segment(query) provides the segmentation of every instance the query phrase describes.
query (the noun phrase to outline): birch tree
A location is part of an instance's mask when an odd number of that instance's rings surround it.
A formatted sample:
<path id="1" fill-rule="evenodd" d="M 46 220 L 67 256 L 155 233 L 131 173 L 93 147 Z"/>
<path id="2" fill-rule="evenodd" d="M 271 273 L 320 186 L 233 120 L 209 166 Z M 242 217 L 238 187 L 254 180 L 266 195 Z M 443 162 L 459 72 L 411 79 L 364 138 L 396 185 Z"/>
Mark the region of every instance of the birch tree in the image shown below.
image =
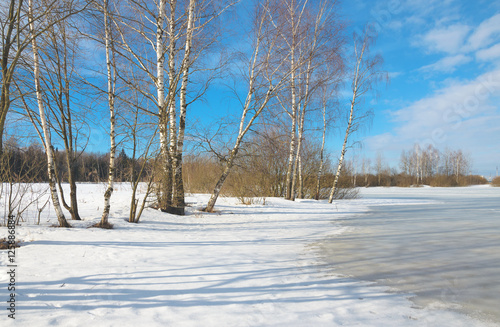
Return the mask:
<path id="1" fill-rule="evenodd" d="M 451 156 L 449 160 L 451 161 L 453 168 L 453 175 L 455 176 L 455 180 L 458 186 L 459 183 L 460 184 L 459 176 L 464 176 L 468 174 L 471 167 L 471 161 L 468 157 L 468 156 L 463 153 L 461 149 L 456 151 L 451 151 Z"/>
<path id="2" fill-rule="evenodd" d="M 381 186 L 381 179 L 382 175 L 386 169 L 386 165 L 385 165 L 383 156 L 382 152 L 378 152 L 375 159 L 374 167 L 373 167 L 377 176 L 377 181 L 378 181 L 377 185 L 380 186 Z M 418 178 L 417 180 L 417 185 L 418 183 Z"/>
<path id="3" fill-rule="evenodd" d="M 333 184 L 330 192 L 329 203 L 332 203 L 337 187 L 339 179 L 343 166 L 345 155 L 349 146 L 349 139 L 352 134 L 356 132 L 369 115 L 369 111 L 363 111 L 360 103 L 366 94 L 373 88 L 374 84 L 382 79 L 387 78 L 387 74 L 381 71 L 382 59 L 380 56 L 370 57 L 369 50 L 369 46 L 374 40 L 366 34 L 360 39 L 354 37 L 353 52 L 353 59 L 351 81 L 351 85 L 352 97 L 349 104 L 348 116 L 344 138 L 336 172 Z"/>
<path id="4" fill-rule="evenodd" d="M 39 72 L 39 58 L 35 25 L 32 0 L 28 0 L 28 15 L 30 30 L 32 34 L 31 40 L 32 44 L 34 76 L 35 89 L 41 124 L 43 132 L 44 146 L 47 158 L 49 185 L 53 204 L 60 227 L 70 227 L 65 217 L 59 202 L 59 198 L 56 187 L 56 178 L 54 168 L 53 150 L 50 131 L 46 117 L 43 98 L 42 97 L 42 93 Z"/>
<path id="5" fill-rule="evenodd" d="M 299 104 L 297 85 L 297 80 L 300 75 L 299 68 L 304 59 L 299 56 L 300 53 L 299 48 L 302 44 L 305 33 L 301 28 L 302 26 L 301 22 L 308 0 L 298 4 L 296 0 L 291 0 L 290 2 L 284 1 L 283 4 L 284 11 L 282 14 L 287 17 L 288 23 L 284 29 L 288 29 L 288 31 L 282 31 L 283 40 L 289 52 L 287 56 L 289 59 L 289 64 L 290 74 L 289 78 L 290 104 L 290 108 L 289 115 L 291 119 L 291 127 L 288 165 L 286 177 L 286 199 L 291 200 L 295 197 L 292 191 L 294 188 L 293 181 L 294 175 L 294 167 L 297 139 L 296 133 Z"/>
<path id="6" fill-rule="evenodd" d="M 159 208 L 163 211 L 179 214 L 184 214 L 184 191 L 182 179 L 182 156 L 184 145 L 187 111 L 190 104 L 199 97 L 198 90 L 192 87 L 191 78 L 195 64 L 204 54 L 206 44 L 215 41 L 203 31 L 228 8 L 235 2 L 229 1 L 197 0 L 172 1 L 160 0 L 154 4 L 140 0 L 128 0 L 130 6 L 119 16 L 123 17 L 115 23 L 120 39 L 119 48 L 132 64 L 150 80 L 153 87 L 140 89 L 143 95 L 155 103 L 159 129 L 159 144 L 162 167 L 157 189 Z M 154 61 L 146 52 L 154 50 Z M 126 10 L 132 10 L 130 15 Z M 194 100 L 189 100 L 188 95 Z"/>
<path id="7" fill-rule="evenodd" d="M 324 168 L 324 151 L 327 129 L 334 118 L 333 110 L 336 109 L 337 91 L 344 73 L 344 59 L 342 53 L 344 42 L 344 26 L 342 22 L 335 14 L 336 2 L 325 1 L 320 4 L 315 15 L 307 20 L 307 35 L 303 51 L 306 53 L 302 83 L 301 114 L 298 135 L 297 157 L 300 161 L 300 153 L 304 137 L 305 121 L 305 115 L 319 108 L 322 124 L 317 128 L 322 131 L 321 138 L 320 157 L 316 179 L 316 191 L 313 197 L 319 200 L 321 184 L 321 178 Z M 292 195 L 294 192 L 294 186 L 292 181 Z M 303 192 L 299 188 L 299 195 Z"/>
<path id="8" fill-rule="evenodd" d="M 100 227 L 110 227 L 108 220 L 111 205 L 110 202 L 114 187 L 115 164 L 116 146 L 116 134 L 115 129 L 116 127 L 115 105 L 115 94 L 117 77 L 116 76 L 116 64 L 114 54 L 113 38 L 112 34 L 108 0 L 103 0 L 102 9 L 104 23 L 105 55 L 106 61 L 107 83 L 108 103 L 110 118 L 110 129 L 109 133 L 110 137 L 110 148 L 108 174 L 108 185 L 104 195 L 104 208 L 100 223 L 97 225 Z"/>
<path id="9" fill-rule="evenodd" d="M 245 136 L 264 110 L 275 96 L 284 86 L 289 77 L 289 71 L 282 75 L 283 61 L 277 62 L 271 62 L 275 58 L 272 53 L 275 51 L 280 31 L 270 22 L 272 11 L 269 0 L 260 4 L 256 10 L 256 20 L 253 35 L 253 51 L 248 61 L 248 76 L 245 77 L 248 82 L 246 95 L 243 101 L 241 101 L 242 105 L 238 131 L 233 145 L 225 157 L 221 158 L 224 166 L 223 171 L 216 184 L 209 200 L 207 206 L 204 210 L 208 212 L 212 212 L 225 182 L 233 168 L 239 151 Z"/>
<path id="10" fill-rule="evenodd" d="M 177 122 L 174 101 L 171 106 L 170 117 L 170 151 L 172 166 L 172 206 L 183 213 L 183 209 L 185 205 L 184 198 L 184 191 L 182 171 L 182 158 L 186 124 L 187 104 L 187 92 L 189 81 L 189 77 L 192 45 L 193 41 L 195 26 L 195 12 L 196 0 L 190 0 L 188 6 L 186 33 L 184 48 L 184 55 L 180 73 L 182 77 L 179 95 L 180 108 L 179 117 L 179 125 L 177 130 Z"/>
<path id="11" fill-rule="evenodd" d="M 41 74 L 40 79 L 42 83 L 44 96 L 47 106 L 47 118 L 52 129 L 62 142 L 64 146 L 66 176 L 70 189 L 70 199 L 69 206 L 65 199 L 63 189 L 61 185 L 62 174 L 58 174 L 63 168 L 55 166 L 62 204 L 70 213 L 72 220 L 80 220 L 78 206 L 76 176 L 76 168 L 79 151 L 78 141 L 82 135 L 80 131 L 86 124 L 84 115 L 85 109 L 79 103 L 77 97 L 82 95 L 83 86 L 78 72 L 80 51 L 79 46 L 79 36 L 73 27 L 75 22 L 69 18 L 63 19 L 64 11 L 57 10 L 47 14 L 45 21 L 51 26 L 41 36 L 39 45 Z M 60 0 L 58 6 L 66 10 L 73 11 L 74 2 L 65 0 Z"/>
<path id="12" fill-rule="evenodd" d="M 307 117 L 313 109 L 311 104 L 320 86 L 329 80 L 337 78 L 338 72 L 333 70 L 328 74 L 319 74 L 319 68 L 334 62 L 339 62 L 340 54 L 340 47 L 343 42 L 342 34 L 343 26 L 335 15 L 336 1 L 324 1 L 314 2 L 306 0 L 283 0 L 278 3 L 279 12 L 283 17 L 276 17 L 273 22 L 282 20 L 280 44 L 281 49 L 278 54 L 287 56 L 287 67 L 290 71 L 288 85 L 284 93 L 279 95 L 280 103 L 283 110 L 290 119 L 290 133 L 288 153 L 288 163 L 286 177 L 286 199 L 294 200 L 297 186 L 299 184 L 299 194 L 302 193 L 300 185 L 303 185 L 301 163 L 301 149 L 305 137 Z"/>

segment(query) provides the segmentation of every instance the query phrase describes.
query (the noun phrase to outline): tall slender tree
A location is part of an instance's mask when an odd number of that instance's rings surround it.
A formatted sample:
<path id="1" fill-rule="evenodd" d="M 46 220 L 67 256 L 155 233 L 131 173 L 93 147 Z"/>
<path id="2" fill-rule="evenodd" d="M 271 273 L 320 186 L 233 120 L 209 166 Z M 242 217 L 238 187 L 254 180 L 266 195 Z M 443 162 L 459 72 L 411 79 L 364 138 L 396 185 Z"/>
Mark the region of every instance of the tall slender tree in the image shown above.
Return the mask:
<path id="1" fill-rule="evenodd" d="M 81 115 L 78 120 L 78 112 L 84 112 L 83 108 L 78 105 L 77 90 L 83 90 L 78 71 L 78 58 L 80 53 L 78 32 L 73 28 L 75 22 L 71 18 L 61 19 L 65 11 L 75 11 L 71 8 L 77 4 L 70 0 L 60 0 L 57 6 L 62 9 L 48 13 L 45 20 L 51 26 L 41 36 L 39 46 L 41 62 L 41 81 L 43 85 L 44 98 L 47 104 L 48 118 L 51 128 L 62 141 L 64 146 L 65 170 L 65 176 L 61 173 L 63 167 L 55 167 L 58 180 L 62 204 L 70 213 L 72 220 L 80 220 L 78 206 L 76 177 L 77 171 L 77 161 L 79 154 L 79 129 L 86 124 Z M 70 197 L 69 206 L 65 199 L 61 183 L 63 177 L 66 177 L 70 188 Z"/>
<path id="2" fill-rule="evenodd" d="M 120 19 L 115 22 L 116 28 L 120 36 L 120 42 L 116 44 L 123 56 L 129 59 L 130 63 L 151 80 L 152 87 L 139 89 L 145 97 L 156 104 L 159 130 L 159 144 L 162 167 L 157 185 L 158 202 L 161 210 L 172 213 L 184 214 L 184 191 L 182 179 L 182 156 L 184 146 L 187 109 L 190 103 L 188 96 L 198 100 L 197 90 L 192 87 L 191 78 L 196 62 L 204 56 L 207 43 L 215 42 L 214 37 L 206 34 L 205 29 L 229 7 L 235 2 L 228 0 L 223 1 L 207 0 L 160 0 L 153 4 L 140 0 L 128 0 L 129 5 L 121 9 Z M 154 60 L 150 60 L 151 55 L 154 50 Z"/>
<path id="3" fill-rule="evenodd" d="M 110 200 L 114 189 L 114 181 L 116 165 L 115 163 L 116 147 L 116 117 L 115 110 L 116 88 L 117 75 L 116 72 L 115 51 L 114 51 L 111 19 L 110 17 L 108 0 L 103 0 L 102 8 L 105 36 L 104 34 L 105 44 L 107 83 L 108 103 L 110 118 L 110 129 L 109 133 L 110 137 L 110 148 L 108 174 L 108 185 L 104 197 L 104 208 L 99 227 L 109 227 L 110 225 L 108 220 L 111 206 Z"/>
<path id="4" fill-rule="evenodd" d="M 32 42 L 33 61 L 34 77 L 35 89 L 41 124 L 43 130 L 44 144 L 47 160 L 49 183 L 53 205 L 57 216 L 60 227 L 70 227 L 65 218 L 64 214 L 60 205 L 59 198 L 56 187 L 56 179 L 54 165 L 53 149 L 51 139 L 51 135 L 45 112 L 43 97 L 41 87 L 39 72 L 40 71 L 39 64 L 39 58 L 37 42 L 37 38 L 34 20 L 33 7 L 33 0 L 28 0 L 28 15 L 30 30 L 32 34 L 31 42 Z"/>
<path id="5" fill-rule="evenodd" d="M 329 197 L 329 203 L 333 202 L 334 197 L 337 187 L 340 175 L 343 167 L 345 155 L 349 146 L 349 139 L 351 135 L 357 131 L 370 115 L 370 111 L 363 111 L 360 103 L 363 98 L 373 87 L 377 82 L 383 79 L 387 79 L 387 74 L 381 70 L 382 60 L 381 56 L 375 56 L 371 57 L 369 53 L 369 47 L 374 39 L 367 33 L 360 38 L 354 37 L 353 54 L 353 63 L 351 81 L 351 85 L 352 97 L 349 103 L 349 108 L 345 134 L 343 143 L 334 180 Z"/>
<path id="6" fill-rule="evenodd" d="M 248 61 L 248 76 L 244 76 L 248 83 L 246 95 L 243 101 L 241 101 L 242 105 L 238 131 L 232 147 L 224 157 L 221 157 L 224 163 L 223 171 L 216 184 L 207 205 L 204 211 L 212 212 L 225 182 L 233 168 L 245 136 L 261 114 L 280 90 L 285 86 L 288 79 L 290 71 L 283 74 L 282 66 L 284 61 L 276 62 L 272 62 L 274 58 L 273 53 L 276 49 L 280 31 L 272 22 L 272 8 L 270 4 L 271 1 L 267 0 L 256 7 L 256 20 L 253 35 L 253 51 Z"/>
<path id="7" fill-rule="evenodd" d="M 278 17 L 273 17 L 274 26 L 280 26 L 280 51 L 275 52 L 277 56 L 287 56 L 286 67 L 290 72 L 287 88 L 279 95 L 279 102 L 285 115 L 289 117 L 289 136 L 288 157 L 286 177 L 286 199 L 294 200 L 298 184 L 300 194 L 301 176 L 300 162 L 301 158 L 301 148 L 305 138 L 307 118 L 315 108 L 311 105 L 321 85 L 329 80 L 337 79 L 341 68 L 337 71 L 332 70 L 330 74 L 320 74 L 319 71 L 325 71 L 324 67 L 333 63 L 340 63 L 343 40 L 343 25 L 336 15 L 336 1 L 280 0 L 275 5 L 279 13 Z"/>

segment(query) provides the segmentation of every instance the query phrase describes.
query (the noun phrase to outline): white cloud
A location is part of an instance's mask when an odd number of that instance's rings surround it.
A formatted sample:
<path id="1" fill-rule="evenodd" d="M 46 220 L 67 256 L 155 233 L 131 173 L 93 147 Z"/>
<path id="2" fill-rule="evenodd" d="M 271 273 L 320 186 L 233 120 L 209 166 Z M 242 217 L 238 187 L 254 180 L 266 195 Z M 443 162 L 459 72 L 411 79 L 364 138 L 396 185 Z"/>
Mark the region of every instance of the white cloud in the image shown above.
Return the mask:
<path id="1" fill-rule="evenodd" d="M 374 151 L 386 148 L 395 152 L 411 148 L 415 142 L 424 146 L 431 144 L 440 149 L 447 147 L 462 149 L 478 159 L 476 169 L 486 171 L 489 166 L 500 163 L 500 152 L 491 153 L 491 145 L 500 142 L 500 109 L 496 104 L 500 96 L 500 69 L 483 75 L 475 79 L 446 87 L 437 91 L 432 95 L 392 113 L 393 122 L 399 126 L 393 129 L 392 133 L 386 133 L 368 138 L 364 143 Z"/>
<path id="2" fill-rule="evenodd" d="M 467 36 L 471 30 L 470 26 L 459 24 L 456 24 L 441 28 L 434 29 L 419 37 L 419 40 L 414 44 L 423 47 L 428 51 L 433 52 L 442 52 L 450 54 L 456 54 L 463 46 Z"/>
<path id="3" fill-rule="evenodd" d="M 400 72 L 396 71 L 394 72 L 388 72 L 389 77 L 390 79 L 394 79 L 404 74 L 402 73 L 404 72 Z"/>
<path id="4" fill-rule="evenodd" d="M 500 14 L 498 14 L 481 23 L 475 30 L 470 37 L 468 41 L 468 47 L 470 51 L 474 51 L 479 49 L 484 48 L 492 44 L 500 35 Z"/>
<path id="5" fill-rule="evenodd" d="M 494 60 L 500 58 L 500 43 L 499 43 L 487 49 L 479 50 L 476 54 L 476 58 L 479 60 L 485 61 L 489 61 Z"/>
<path id="6" fill-rule="evenodd" d="M 416 22 L 421 21 L 430 21 L 434 22 L 438 20 L 442 23 L 453 20 L 457 20 L 460 15 L 460 1 L 454 0 L 442 0 L 438 1 L 434 0 L 421 0 L 417 1 L 413 0 L 398 0 L 392 2 L 400 3 L 404 11 L 411 13 L 410 20 Z M 441 15 L 436 13 L 446 13 L 446 15 Z"/>
<path id="7" fill-rule="evenodd" d="M 444 27 L 433 29 L 426 33 L 417 37 L 417 41 L 413 42 L 413 45 L 421 47 L 426 51 L 432 53 L 443 53 L 447 55 L 434 63 L 423 66 L 419 70 L 425 72 L 434 72 L 451 73 L 455 72 L 458 66 L 471 62 L 474 58 L 479 62 L 488 62 L 495 61 L 500 58 L 500 13 L 485 20 L 477 26 L 472 28 L 470 26 L 462 24 L 455 24 Z"/>
<path id="8" fill-rule="evenodd" d="M 421 67 L 420 70 L 427 72 L 443 72 L 450 73 L 455 71 L 458 66 L 465 64 L 473 60 L 468 56 L 461 54 L 457 54 L 459 55 L 445 57 L 441 59 L 435 63 Z"/>

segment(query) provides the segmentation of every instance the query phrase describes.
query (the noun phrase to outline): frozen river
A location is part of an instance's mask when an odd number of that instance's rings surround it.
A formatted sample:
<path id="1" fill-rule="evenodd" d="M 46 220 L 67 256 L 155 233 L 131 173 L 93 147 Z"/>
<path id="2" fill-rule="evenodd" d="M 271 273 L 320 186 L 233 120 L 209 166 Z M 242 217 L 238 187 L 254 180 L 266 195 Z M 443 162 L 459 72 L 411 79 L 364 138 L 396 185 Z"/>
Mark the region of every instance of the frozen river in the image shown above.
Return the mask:
<path id="1" fill-rule="evenodd" d="M 342 219 L 340 223 L 348 228 L 346 233 L 329 238 L 321 247 L 321 252 L 327 263 L 334 267 L 336 273 L 354 277 L 363 280 L 375 281 L 392 289 L 415 294 L 412 300 L 419 306 L 458 310 L 475 317 L 500 322 L 500 188 L 480 186 L 465 188 L 378 188 L 361 189 L 362 202 L 370 206 L 369 213 Z"/>

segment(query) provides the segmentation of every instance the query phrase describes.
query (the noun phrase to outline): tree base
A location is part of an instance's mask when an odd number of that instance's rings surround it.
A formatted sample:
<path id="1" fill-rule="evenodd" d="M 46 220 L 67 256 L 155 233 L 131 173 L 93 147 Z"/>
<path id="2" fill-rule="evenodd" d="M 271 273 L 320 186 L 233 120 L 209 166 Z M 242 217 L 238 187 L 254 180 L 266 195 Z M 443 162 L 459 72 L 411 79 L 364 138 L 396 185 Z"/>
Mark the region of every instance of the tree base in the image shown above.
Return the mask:
<path id="1" fill-rule="evenodd" d="M 59 223 L 60 224 L 55 224 L 51 225 L 51 227 L 58 228 L 72 228 L 72 227 L 67 221 L 66 223 L 62 225 Z"/>
<path id="2" fill-rule="evenodd" d="M 185 215 L 185 207 L 178 207 L 170 206 L 166 208 L 161 208 L 159 209 L 163 212 L 181 216 Z"/>
<path id="3" fill-rule="evenodd" d="M 103 224 L 104 223 L 100 222 L 96 224 L 91 226 L 91 227 L 107 229 L 113 229 L 113 225 L 108 222 Z"/>

